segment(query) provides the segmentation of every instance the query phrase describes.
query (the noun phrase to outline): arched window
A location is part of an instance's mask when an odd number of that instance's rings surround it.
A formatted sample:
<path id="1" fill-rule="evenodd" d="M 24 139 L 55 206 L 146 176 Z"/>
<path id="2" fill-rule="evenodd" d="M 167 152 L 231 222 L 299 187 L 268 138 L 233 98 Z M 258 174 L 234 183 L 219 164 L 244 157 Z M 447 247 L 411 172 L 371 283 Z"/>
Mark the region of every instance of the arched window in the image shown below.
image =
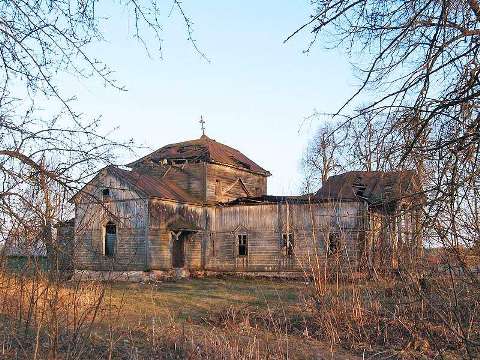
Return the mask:
<path id="1" fill-rule="evenodd" d="M 112 257 L 115 255 L 115 251 L 117 238 L 117 231 L 116 226 L 113 222 L 108 222 L 105 226 L 104 252 L 104 255 L 108 257 Z"/>

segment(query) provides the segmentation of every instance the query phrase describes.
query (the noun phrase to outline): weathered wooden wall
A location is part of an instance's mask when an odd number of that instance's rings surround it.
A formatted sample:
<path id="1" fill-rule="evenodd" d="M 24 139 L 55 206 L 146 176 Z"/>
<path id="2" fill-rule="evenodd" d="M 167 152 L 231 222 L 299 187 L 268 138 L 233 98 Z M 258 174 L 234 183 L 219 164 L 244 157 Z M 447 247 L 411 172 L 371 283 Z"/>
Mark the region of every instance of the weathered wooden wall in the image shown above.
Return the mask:
<path id="1" fill-rule="evenodd" d="M 312 203 L 286 202 L 228 205 L 208 205 L 184 204 L 169 200 L 149 199 L 131 188 L 129 184 L 104 171 L 83 191 L 87 193 L 76 197 L 75 245 L 74 252 L 76 269 L 101 270 L 168 270 L 172 268 L 172 224 L 179 221 L 188 227 L 182 231 L 188 235 L 185 241 L 185 267 L 191 269 L 204 269 L 218 271 L 307 271 L 324 261 L 335 258 L 354 270 L 360 267 L 375 268 L 385 267 L 394 268 L 410 261 L 421 248 L 421 236 L 419 232 L 418 208 L 398 214 L 389 215 L 367 211 L 366 205 L 360 202 L 326 202 Z M 234 181 L 241 177 L 246 186 L 258 189 L 260 195 L 266 188 L 266 178 L 256 175 L 213 166 L 208 171 L 209 184 L 205 189 L 212 202 L 215 197 L 215 179 Z M 114 258 L 106 257 L 103 252 L 104 246 L 105 224 L 110 221 L 117 225 L 116 253 Z M 293 257 L 286 254 L 282 234 L 293 233 L 295 242 Z M 340 247 L 334 256 L 326 256 L 330 234 L 334 234 L 340 241 Z M 246 234 L 248 238 L 248 256 L 238 255 L 238 234 Z M 107 186 L 110 190 L 110 199 L 102 202 L 102 190 Z"/>
<path id="2" fill-rule="evenodd" d="M 56 236 L 57 242 L 55 250 L 56 252 L 56 259 L 55 264 L 50 264 L 50 266 L 56 266 L 60 270 L 68 273 L 74 270 L 74 261 L 73 257 L 74 253 L 74 242 L 75 236 L 74 221 L 67 221 L 58 224 L 55 226 L 56 230 Z"/>
<path id="3" fill-rule="evenodd" d="M 153 166 L 143 165 L 139 165 L 133 169 L 136 171 L 152 176 L 161 178 L 171 182 L 185 191 L 198 201 L 205 201 L 206 167 L 206 163 L 184 163 L 186 164 L 170 165 L 157 165 Z"/>
<path id="4" fill-rule="evenodd" d="M 300 270 L 311 266 L 320 258 L 325 258 L 325 245 L 331 232 L 338 233 L 342 240 L 342 246 L 341 251 L 347 259 L 356 260 L 358 248 L 357 244 L 359 203 L 340 203 L 335 205 L 323 203 L 315 204 L 293 204 L 279 203 L 277 204 L 241 205 L 215 208 L 210 211 L 212 225 L 208 241 L 209 247 L 207 268 L 213 270 L 244 271 L 277 271 Z M 292 258 L 285 254 L 282 237 L 283 233 L 293 233 L 295 240 L 294 257 Z M 238 256 L 237 234 L 248 234 L 248 257 Z"/>
<path id="5" fill-rule="evenodd" d="M 249 195 L 253 197 L 267 194 L 267 177 L 249 172 L 229 167 L 216 164 L 206 164 L 206 202 L 224 202 L 233 200 L 240 197 L 246 197 L 247 194 L 241 185 L 237 180 L 241 179 Z"/>
<path id="6" fill-rule="evenodd" d="M 390 213 L 375 211 L 370 212 L 367 217 L 368 225 L 365 230 L 365 260 L 364 265 L 368 268 L 378 271 L 389 271 L 393 269 L 408 268 L 415 266 L 422 253 L 423 245 L 423 240 L 421 214 L 421 208 L 412 204 L 400 203 L 394 211 Z"/>
<path id="7" fill-rule="evenodd" d="M 150 200 L 148 245 L 149 253 L 149 268 L 156 270 L 164 270 L 172 268 L 172 261 L 171 252 L 173 239 L 171 231 L 168 227 L 169 223 L 173 222 L 179 218 L 196 225 L 199 229 L 206 229 L 206 208 L 195 205 L 181 204 L 170 201 L 156 200 Z M 192 269 L 200 269 L 206 260 L 202 256 L 202 250 L 205 246 L 204 242 L 206 230 L 198 230 L 194 232 L 188 232 L 188 237 L 185 243 L 185 267 Z"/>
<path id="8" fill-rule="evenodd" d="M 76 269 L 99 270 L 125 269 L 134 270 L 144 270 L 146 266 L 146 240 L 148 232 L 148 201 L 132 190 L 128 184 L 108 174 L 104 173 L 98 176 L 96 180 L 84 189 L 84 194 L 80 195 L 76 200 L 74 257 Z M 104 256 L 104 238 L 105 224 L 110 221 L 117 225 L 116 257 L 112 258 Z M 110 200 L 102 203 L 102 191 L 107 186 L 110 190 Z"/>
<path id="9" fill-rule="evenodd" d="M 208 202 L 225 202 L 236 199 L 240 197 L 253 196 L 253 197 L 267 194 L 267 177 L 265 176 L 227 166 L 217 164 L 201 163 L 188 163 L 179 165 L 139 165 L 133 170 L 170 181 L 189 193 L 194 198 L 199 201 Z M 238 183 L 241 179 L 242 184 Z"/>

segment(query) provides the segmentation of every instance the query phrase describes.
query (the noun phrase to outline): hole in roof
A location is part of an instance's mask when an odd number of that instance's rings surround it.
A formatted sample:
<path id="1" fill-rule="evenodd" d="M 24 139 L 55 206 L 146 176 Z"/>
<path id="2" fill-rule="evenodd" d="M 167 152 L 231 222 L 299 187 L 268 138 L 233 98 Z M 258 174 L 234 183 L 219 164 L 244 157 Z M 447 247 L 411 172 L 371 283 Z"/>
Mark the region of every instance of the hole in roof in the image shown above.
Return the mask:
<path id="1" fill-rule="evenodd" d="M 357 176 L 353 182 L 352 185 L 355 191 L 355 195 L 360 197 L 364 196 L 364 192 L 366 189 L 366 185 L 362 182 L 362 178 L 359 176 Z"/>
<path id="2" fill-rule="evenodd" d="M 203 151 L 204 149 L 204 147 L 197 145 L 186 145 L 178 147 L 177 151 L 178 153 L 182 153 L 190 151 Z"/>
<path id="3" fill-rule="evenodd" d="M 240 165 L 245 168 L 249 169 L 251 168 L 250 164 L 248 164 L 232 156 L 230 156 L 230 160 L 231 158 L 236 164 Z"/>

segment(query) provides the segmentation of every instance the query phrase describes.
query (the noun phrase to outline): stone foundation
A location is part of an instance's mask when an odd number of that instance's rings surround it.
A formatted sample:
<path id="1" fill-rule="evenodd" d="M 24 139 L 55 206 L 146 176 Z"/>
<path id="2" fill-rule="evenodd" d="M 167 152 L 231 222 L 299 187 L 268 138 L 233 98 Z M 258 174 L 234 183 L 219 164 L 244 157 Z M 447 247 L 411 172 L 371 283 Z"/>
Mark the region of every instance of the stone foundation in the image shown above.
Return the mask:
<path id="1" fill-rule="evenodd" d="M 205 277 L 220 278 L 230 277 L 245 278 L 291 279 L 305 279 L 305 275 L 301 272 L 227 272 L 205 271 L 190 271 L 186 269 L 174 269 L 165 271 L 155 270 L 147 272 L 141 271 L 103 271 L 81 270 L 75 270 L 71 280 L 76 281 L 104 281 L 127 282 L 146 282 L 170 280 L 175 280 L 185 278 L 201 278 Z"/>
<path id="2" fill-rule="evenodd" d="M 152 271 L 148 272 L 140 271 L 102 271 L 80 270 L 75 270 L 71 280 L 76 281 L 105 281 L 128 282 L 144 282 L 159 281 L 178 278 L 174 270 L 168 271 Z"/>

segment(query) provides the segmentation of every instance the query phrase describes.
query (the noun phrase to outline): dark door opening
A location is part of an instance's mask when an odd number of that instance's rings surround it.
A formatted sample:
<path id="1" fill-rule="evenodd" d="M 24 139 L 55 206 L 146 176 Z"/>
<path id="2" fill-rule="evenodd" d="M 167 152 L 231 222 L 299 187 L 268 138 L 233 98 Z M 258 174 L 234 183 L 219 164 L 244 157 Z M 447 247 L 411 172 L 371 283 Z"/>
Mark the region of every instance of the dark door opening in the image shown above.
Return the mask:
<path id="1" fill-rule="evenodd" d="M 183 268 L 185 265 L 185 243 L 186 235 L 183 231 L 181 233 L 177 235 L 173 235 L 172 240 L 172 267 L 175 268 Z"/>

